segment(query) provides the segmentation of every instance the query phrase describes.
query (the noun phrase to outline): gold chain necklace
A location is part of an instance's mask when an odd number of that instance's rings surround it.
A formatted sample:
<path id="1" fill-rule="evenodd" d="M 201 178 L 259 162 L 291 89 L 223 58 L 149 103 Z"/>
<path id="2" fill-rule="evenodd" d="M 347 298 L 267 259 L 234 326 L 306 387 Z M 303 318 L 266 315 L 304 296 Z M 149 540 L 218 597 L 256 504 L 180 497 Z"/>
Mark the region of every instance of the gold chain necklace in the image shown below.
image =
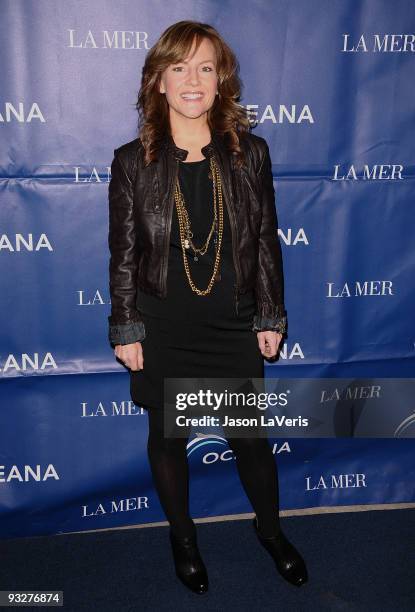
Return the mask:
<path id="1" fill-rule="evenodd" d="M 201 248 L 197 248 L 192 241 L 193 234 L 191 230 L 190 220 L 180 188 L 179 179 L 177 179 L 174 196 L 178 218 L 181 244 L 184 266 L 190 287 L 196 293 L 202 296 L 206 295 L 210 292 L 215 281 L 220 279 L 220 275 L 218 271 L 223 232 L 223 205 L 222 188 L 220 176 L 216 162 L 213 156 L 210 159 L 210 166 L 213 183 L 213 199 L 214 217 L 208 237 L 204 244 Z M 194 252 L 194 260 L 198 260 L 197 254 L 204 255 L 207 250 L 214 231 L 216 232 L 215 242 L 216 250 L 216 254 L 213 272 L 207 288 L 203 290 L 196 287 L 191 277 L 186 251 L 191 247 Z"/>

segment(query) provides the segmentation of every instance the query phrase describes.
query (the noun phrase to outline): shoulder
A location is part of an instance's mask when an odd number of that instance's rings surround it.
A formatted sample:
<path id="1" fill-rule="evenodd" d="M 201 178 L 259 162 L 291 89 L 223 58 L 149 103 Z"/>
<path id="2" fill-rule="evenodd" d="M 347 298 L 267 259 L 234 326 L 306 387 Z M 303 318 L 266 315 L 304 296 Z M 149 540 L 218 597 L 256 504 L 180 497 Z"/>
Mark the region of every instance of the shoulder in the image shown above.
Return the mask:
<path id="1" fill-rule="evenodd" d="M 243 140 L 245 144 L 253 149 L 258 151 L 263 154 L 263 153 L 268 146 L 266 141 L 264 138 L 250 132 L 243 132 L 241 135 Z"/>
<path id="2" fill-rule="evenodd" d="M 118 156 L 123 162 L 128 160 L 133 157 L 136 156 L 143 147 L 142 143 L 140 138 L 136 138 L 133 140 L 125 143 L 114 149 L 114 156 Z"/>
<path id="3" fill-rule="evenodd" d="M 266 155 L 269 154 L 269 148 L 267 142 L 264 138 L 250 132 L 245 132 L 240 135 L 240 145 L 243 150 L 249 155 L 251 162 L 254 166 L 254 167 L 258 172 L 261 167 Z"/>
<path id="4" fill-rule="evenodd" d="M 117 158 L 121 163 L 130 178 L 134 175 L 137 164 L 138 156 L 143 148 L 140 138 L 136 138 L 133 140 L 125 143 L 114 149 L 114 158 Z"/>

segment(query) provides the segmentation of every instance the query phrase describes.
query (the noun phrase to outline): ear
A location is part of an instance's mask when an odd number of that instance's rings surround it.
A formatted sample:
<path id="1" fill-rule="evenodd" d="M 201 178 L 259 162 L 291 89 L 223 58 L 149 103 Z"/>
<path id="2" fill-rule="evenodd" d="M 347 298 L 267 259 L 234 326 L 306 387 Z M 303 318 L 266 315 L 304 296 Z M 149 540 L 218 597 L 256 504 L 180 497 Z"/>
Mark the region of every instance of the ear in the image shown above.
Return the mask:
<path id="1" fill-rule="evenodd" d="M 166 92 L 163 81 L 164 80 L 160 79 L 159 90 L 160 93 L 162 94 L 166 93 Z"/>

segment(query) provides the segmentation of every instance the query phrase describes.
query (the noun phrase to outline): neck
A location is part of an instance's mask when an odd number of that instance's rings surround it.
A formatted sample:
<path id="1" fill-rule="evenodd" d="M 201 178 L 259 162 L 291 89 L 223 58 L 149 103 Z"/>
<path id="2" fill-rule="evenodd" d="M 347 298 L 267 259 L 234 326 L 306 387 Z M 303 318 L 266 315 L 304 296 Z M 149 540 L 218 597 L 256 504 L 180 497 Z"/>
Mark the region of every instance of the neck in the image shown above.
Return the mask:
<path id="1" fill-rule="evenodd" d="M 211 132 L 205 116 L 197 119 L 188 119 L 183 117 L 170 115 L 171 134 L 177 146 L 187 149 L 191 149 L 197 147 L 202 147 L 208 144 L 211 140 Z"/>

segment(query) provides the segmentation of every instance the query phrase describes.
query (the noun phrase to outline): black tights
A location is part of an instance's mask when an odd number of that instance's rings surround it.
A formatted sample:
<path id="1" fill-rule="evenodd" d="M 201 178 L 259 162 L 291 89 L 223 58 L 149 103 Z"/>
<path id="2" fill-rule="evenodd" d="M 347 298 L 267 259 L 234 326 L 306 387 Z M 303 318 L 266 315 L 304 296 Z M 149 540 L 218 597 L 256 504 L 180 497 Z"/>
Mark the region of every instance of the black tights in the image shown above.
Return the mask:
<path id="1" fill-rule="evenodd" d="M 154 482 L 162 507 L 173 532 L 179 536 L 186 536 L 195 534 L 195 525 L 189 513 L 189 473 L 186 446 L 189 438 L 165 438 L 163 431 L 163 410 L 149 408 L 148 412 L 149 420 L 149 432 L 147 448 L 149 460 Z M 236 438 L 228 437 L 228 443 L 235 455 L 240 480 L 256 515 L 260 532 L 263 537 L 277 535 L 280 529 L 279 512 L 278 473 L 271 447 L 267 438 Z"/>

